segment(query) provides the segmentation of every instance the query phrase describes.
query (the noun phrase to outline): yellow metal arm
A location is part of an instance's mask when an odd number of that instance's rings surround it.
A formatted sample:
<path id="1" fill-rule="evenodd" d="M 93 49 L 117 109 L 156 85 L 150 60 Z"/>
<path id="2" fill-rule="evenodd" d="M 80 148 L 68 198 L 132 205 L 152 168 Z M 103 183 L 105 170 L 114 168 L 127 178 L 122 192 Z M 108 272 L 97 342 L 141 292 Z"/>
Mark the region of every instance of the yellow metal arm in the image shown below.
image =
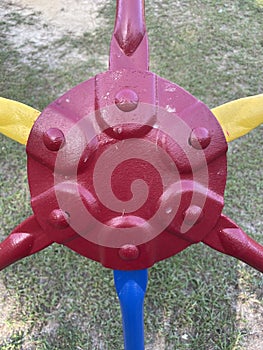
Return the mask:
<path id="1" fill-rule="evenodd" d="M 11 100 L 0 97 L 0 132 L 22 144 L 26 144 L 31 129 L 40 112 L 24 104 Z"/>
<path id="2" fill-rule="evenodd" d="M 263 94 L 259 94 L 261 95 L 257 95 L 236 100 L 230 102 L 219 106 L 211 110 L 219 122 L 224 132 L 227 142 L 232 141 L 246 134 L 258 126 L 263 122 Z"/>

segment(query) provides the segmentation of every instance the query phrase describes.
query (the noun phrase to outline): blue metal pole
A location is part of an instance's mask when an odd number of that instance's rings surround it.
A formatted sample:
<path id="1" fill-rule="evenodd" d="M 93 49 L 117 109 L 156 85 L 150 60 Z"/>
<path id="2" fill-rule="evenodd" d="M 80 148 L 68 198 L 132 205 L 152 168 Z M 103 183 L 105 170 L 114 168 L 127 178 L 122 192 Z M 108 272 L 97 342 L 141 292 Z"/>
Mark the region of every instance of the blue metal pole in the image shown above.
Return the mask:
<path id="1" fill-rule="evenodd" d="M 127 271 L 114 270 L 114 278 L 116 290 L 118 295 L 121 307 L 124 339 L 124 350 L 144 350 L 144 315 L 143 310 L 144 298 L 147 286 L 148 278 L 148 272 L 146 268 L 145 270 Z"/>

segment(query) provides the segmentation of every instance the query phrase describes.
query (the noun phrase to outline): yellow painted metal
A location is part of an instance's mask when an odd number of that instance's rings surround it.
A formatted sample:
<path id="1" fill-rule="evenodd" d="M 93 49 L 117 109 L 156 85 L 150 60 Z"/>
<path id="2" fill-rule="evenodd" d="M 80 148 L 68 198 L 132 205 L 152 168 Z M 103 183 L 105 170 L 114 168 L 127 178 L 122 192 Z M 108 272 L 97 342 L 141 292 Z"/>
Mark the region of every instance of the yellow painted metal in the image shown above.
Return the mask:
<path id="1" fill-rule="evenodd" d="M 263 94 L 258 95 L 235 100 L 212 109 L 213 113 L 219 122 L 225 135 L 227 142 L 229 142 L 244 135 L 261 124 L 263 121 Z M 19 102 L 3 98 L 0 97 L 0 132 L 22 144 L 26 144 L 31 129 L 40 112 L 33 108 Z"/>
<path id="2" fill-rule="evenodd" d="M 246 134 L 258 126 L 263 123 L 263 94 L 259 94 L 261 95 L 257 95 L 236 100 L 230 102 L 219 106 L 211 110 L 219 122 L 222 128 L 226 138 L 227 142 L 232 141 Z"/>
<path id="3" fill-rule="evenodd" d="M 26 144 L 30 131 L 31 130 L 35 120 L 36 120 L 40 113 L 39 111 L 33 108 L 19 102 L 3 98 L 0 97 L 0 132 L 14 140 L 22 144 Z"/>

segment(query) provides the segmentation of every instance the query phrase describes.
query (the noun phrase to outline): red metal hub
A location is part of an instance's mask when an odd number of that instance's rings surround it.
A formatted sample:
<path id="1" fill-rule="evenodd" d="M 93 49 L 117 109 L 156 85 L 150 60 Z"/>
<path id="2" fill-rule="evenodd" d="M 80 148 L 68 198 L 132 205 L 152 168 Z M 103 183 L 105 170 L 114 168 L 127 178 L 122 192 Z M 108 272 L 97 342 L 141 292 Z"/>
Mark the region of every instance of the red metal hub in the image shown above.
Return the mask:
<path id="1" fill-rule="evenodd" d="M 216 224 L 223 208 L 223 196 L 226 179 L 226 155 L 227 145 L 220 126 L 208 108 L 180 87 L 151 73 L 123 69 L 100 74 L 72 89 L 45 109 L 34 125 L 27 144 L 28 162 L 28 175 L 34 213 L 43 230 L 51 240 L 65 245 L 83 255 L 114 269 L 142 269 L 179 252 L 191 244 L 203 240 Z"/>

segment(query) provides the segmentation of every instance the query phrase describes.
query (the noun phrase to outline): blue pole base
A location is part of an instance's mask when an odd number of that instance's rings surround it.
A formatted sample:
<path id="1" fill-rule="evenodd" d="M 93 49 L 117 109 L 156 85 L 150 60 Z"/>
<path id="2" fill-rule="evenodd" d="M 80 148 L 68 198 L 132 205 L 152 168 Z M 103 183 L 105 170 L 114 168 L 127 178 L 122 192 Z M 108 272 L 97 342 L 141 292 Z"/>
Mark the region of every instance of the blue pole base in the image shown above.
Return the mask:
<path id="1" fill-rule="evenodd" d="M 114 278 L 116 290 L 118 295 L 121 307 L 124 339 L 124 350 L 144 350 L 144 315 L 143 311 L 144 297 L 146 292 L 148 279 L 148 272 L 146 268 L 145 270 L 127 271 L 114 270 Z"/>

